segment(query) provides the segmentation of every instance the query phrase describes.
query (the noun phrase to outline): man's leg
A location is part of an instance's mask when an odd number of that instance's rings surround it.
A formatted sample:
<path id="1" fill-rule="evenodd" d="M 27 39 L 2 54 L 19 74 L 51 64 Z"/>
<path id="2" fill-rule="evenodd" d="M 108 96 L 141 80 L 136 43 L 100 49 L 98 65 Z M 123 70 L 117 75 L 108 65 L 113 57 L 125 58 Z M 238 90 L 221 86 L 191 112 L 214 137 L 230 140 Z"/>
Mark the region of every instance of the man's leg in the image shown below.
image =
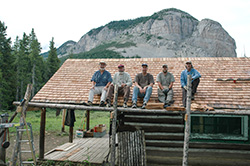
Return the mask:
<path id="1" fill-rule="evenodd" d="M 111 84 L 108 89 L 107 93 L 107 97 L 106 100 L 110 100 L 110 102 L 114 93 L 114 86 L 115 85 Z"/>
<path id="2" fill-rule="evenodd" d="M 164 104 L 164 108 L 165 108 L 171 105 L 171 103 L 173 100 L 173 90 L 172 89 L 170 90 L 169 91 L 167 94 Z"/>
<path id="3" fill-rule="evenodd" d="M 152 93 L 152 88 L 150 85 L 146 90 L 145 96 L 143 100 L 143 102 L 146 102 L 147 103 L 150 98 L 150 97 Z"/>
<path id="4" fill-rule="evenodd" d="M 139 92 L 139 88 L 136 86 L 134 86 L 133 91 L 132 102 L 135 103 L 133 102 L 137 103 L 138 94 Z"/>
<path id="5" fill-rule="evenodd" d="M 158 88 L 157 90 L 158 94 L 158 100 L 163 103 L 165 102 L 165 95 L 162 91 L 162 90 Z"/>
<path id="6" fill-rule="evenodd" d="M 137 106 L 137 101 L 139 90 L 140 89 L 136 86 L 134 86 L 133 90 L 132 103 L 132 108 L 136 108 Z"/>
<path id="7" fill-rule="evenodd" d="M 193 81 L 191 87 L 192 85 L 191 90 L 192 88 L 191 100 L 194 100 L 194 96 L 197 91 L 197 88 L 199 84 L 200 80 L 199 78 L 197 79 L 196 79 Z"/>
<path id="8" fill-rule="evenodd" d="M 126 101 L 126 104 L 128 100 L 130 95 L 130 87 L 129 86 L 125 86 L 124 88 L 123 86 L 122 92 L 123 90 L 124 98 L 124 104 Z"/>
<path id="9" fill-rule="evenodd" d="M 182 90 L 182 102 L 184 107 L 186 107 L 186 104 L 187 92 L 183 87 Z"/>
<path id="10" fill-rule="evenodd" d="M 108 91 L 104 90 L 104 85 L 101 90 L 101 98 L 100 102 L 104 102 L 105 103 L 106 96 L 107 92 Z"/>
<path id="11" fill-rule="evenodd" d="M 93 102 L 94 95 L 96 94 L 100 94 L 99 88 L 97 87 L 93 88 L 95 89 L 90 89 L 89 92 L 89 96 L 88 101 Z"/>
<path id="12" fill-rule="evenodd" d="M 143 101 L 142 109 L 145 109 L 146 106 L 148 101 L 149 100 L 152 93 L 152 87 L 150 86 L 148 87 L 147 87 Z"/>
<path id="13" fill-rule="evenodd" d="M 192 95 L 193 95 L 197 92 L 197 88 L 200 82 L 200 81 L 199 77 L 198 79 L 195 79 L 192 83 L 192 88 L 191 86 L 192 90 Z"/>
<path id="14" fill-rule="evenodd" d="M 90 89 L 89 92 L 89 96 L 88 101 L 93 102 L 94 95 L 97 94 L 101 94 L 101 90 L 100 87 L 95 87 L 94 89 Z"/>

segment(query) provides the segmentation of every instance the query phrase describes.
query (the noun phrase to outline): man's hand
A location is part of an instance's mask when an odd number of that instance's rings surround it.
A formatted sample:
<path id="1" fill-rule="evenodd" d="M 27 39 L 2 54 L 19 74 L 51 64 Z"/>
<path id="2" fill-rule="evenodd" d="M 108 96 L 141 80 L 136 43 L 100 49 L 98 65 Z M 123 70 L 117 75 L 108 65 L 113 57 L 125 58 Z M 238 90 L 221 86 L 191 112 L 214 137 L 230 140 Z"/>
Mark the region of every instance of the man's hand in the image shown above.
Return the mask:
<path id="1" fill-rule="evenodd" d="M 91 89 L 95 89 L 95 87 L 96 86 L 92 85 Z"/>
<path id="2" fill-rule="evenodd" d="M 169 88 L 165 88 L 163 91 L 164 94 L 167 95 L 169 91 Z"/>
<path id="3" fill-rule="evenodd" d="M 140 86 L 139 91 L 140 89 L 140 93 L 145 93 L 144 88 L 142 89 Z"/>
<path id="4" fill-rule="evenodd" d="M 187 86 L 182 87 L 186 90 L 187 90 Z"/>
<path id="5" fill-rule="evenodd" d="M 104 89 L 106 91 L 109 89 L 105 86 Z"/>
<path id="6" fill-rule="evenodd" d="M 121 86 L 121 87 L 125 87 L 126 85 L 124 82 Z"/>

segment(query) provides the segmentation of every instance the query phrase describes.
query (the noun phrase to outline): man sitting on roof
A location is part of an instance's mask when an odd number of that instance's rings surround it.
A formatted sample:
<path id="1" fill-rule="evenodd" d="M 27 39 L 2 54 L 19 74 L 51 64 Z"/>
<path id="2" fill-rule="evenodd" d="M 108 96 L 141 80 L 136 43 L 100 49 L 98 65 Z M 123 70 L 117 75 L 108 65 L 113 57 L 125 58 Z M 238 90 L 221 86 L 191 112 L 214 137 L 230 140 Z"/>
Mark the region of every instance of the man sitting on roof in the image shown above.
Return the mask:
<path id="1" fill-rule="evenodd" d="M 101 96 L 100 105 L 98 106 L 104 107 L 105 105 L 106 93 L 108 88 L 112 81 L 112 79 L 111 75 L 105 68 L 107 64 L 103 61 L 102 60 L 99 64 L 99 70 L 95 72 L 93 76 L 92 75 L 91 83 L 92 81 L 92 86 L 89 92 L 88 104 L 91 105 L 92 105 L 94 95 L 97 94 L 101 94 Z"/>
<path id="2" fill-rule="evenodd" d="M 127 72 L 123 72 L 125 71 L 124 65 L 120 64 L 118 67 L 118 72 L 115 73 L 113 77 L 113 83 L 110 85 L 107 93 L 107 97 L 106 101 L 107 103 L 107 107 L 111 107 L 111 99 L 114 93 L 114 85 L 118 85 L 118 94 L 120 94 L 124 95 L 124 102 L 123 107 L 126 108 L 127 108 L 127 102 L 129 98 L 130 92 L 130 88 L 132 85 L 132 81 L 130 76 Z"/>
<path id="3" fill-rule="evenodd" d="M 149 73 L 147 73 L 148 67 L 148 65 L 144 63 L 143 65 L 142 63 L 142 73 L 137 74 L 134 81 L 135 85 L 133 90 L 132 103 L 133 101 L 132 108 L 136 108 L 137 106 L 137 98 L 139 94 L 139 97 L 144 97 L 143 102 L 142 109 L 145 109 L 146 106 L 148 101 L 149 100 L 152 93 L 152 88 L 154 83 L 154 79 L 152 75 Z"/>
<path id="4" fill-rule="evenodd" d="M 187 90 L 187 75 L 192 75 L 191 85 L 191 89 L 192 93 L 191 100 L 194 100 L 194 96 L 197 90 L 198 84 L 199 86 L 200 79 L 199 79 L 201 76 L 199 72 L 195 69 L 194 69 L 191 61 L 187 61 L 185 66 L 186 68 L 186 69 L 182 71 L 180 79 L 182 90 L 182 102 L 184 107 L 186 107 Z"/>
<path id="5" fill-rule="evenodd" d="M 173 90 L 172 88 L 175 81 L 173 74 L 168 72 L 168 67 L 165 63 L 162 67 L 163 68 L 162 72 L 160 72 L 157 76 L 156 81 L 158 84 L 158 98 L 160 102 L 164 103 L 164 108 L 169 107 L 173 99 Z"/>

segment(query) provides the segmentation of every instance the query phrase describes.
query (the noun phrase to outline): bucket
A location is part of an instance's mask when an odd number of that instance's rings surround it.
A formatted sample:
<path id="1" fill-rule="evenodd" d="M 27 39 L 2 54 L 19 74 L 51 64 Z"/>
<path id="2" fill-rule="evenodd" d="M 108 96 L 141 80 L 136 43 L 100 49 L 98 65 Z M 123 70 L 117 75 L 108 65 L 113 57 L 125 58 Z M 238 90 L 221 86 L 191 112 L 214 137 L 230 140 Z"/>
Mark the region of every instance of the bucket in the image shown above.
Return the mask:
<path id="1" fill-rule="evenodd" d="M 76 130 L 76 137 L 79 138 L 83 138 L 84 136 L 84 131 L 78 130 Z"/>

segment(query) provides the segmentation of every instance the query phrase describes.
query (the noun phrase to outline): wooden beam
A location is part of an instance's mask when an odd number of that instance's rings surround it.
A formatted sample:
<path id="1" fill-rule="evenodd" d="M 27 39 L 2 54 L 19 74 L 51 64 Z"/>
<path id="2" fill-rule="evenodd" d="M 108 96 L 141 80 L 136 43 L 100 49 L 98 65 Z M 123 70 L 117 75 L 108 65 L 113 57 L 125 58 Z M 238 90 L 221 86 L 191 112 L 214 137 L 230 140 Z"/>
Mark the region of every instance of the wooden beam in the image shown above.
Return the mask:
<path id="1" fill-rule="evenodd" d="M 39 107 L 43 108 L 47 108 L 66 109 L 83 110 L 102 111 L 110 111 L 108 112 L 115 110 L 111 107 L 109 108 L 105 107 L 93 106 L 88 106 L 72 104 L 68 104 L 52 103 L 45 103 L 29 102 L 29 106 Z M 206 114 L 219 114 L 238 115 L 250 115 L 250 108 L 227 108 L 229 109 L 224 108 L 224 110 L 218 109 L 216 109 L 216 107 L 213 106 L 213 108 L 215 108 L 215 111 L 207 111 L 203 112 L 197 111 L 192 112 L 192 114 L 201 114 L 199 113 Z M 160 110 L 148 109 L 142 109 L 136 108 L 138 109 L 126 108 L 118 107 L 117 110 L 119 112 L 138 112 L 142 113 L 165 114 L 174 114 L 178 113 L 183 114 L 187 113 L 185 111 L 181 111 L 182 109 L 179 111 L 163 110 L 165 109 Z M 20 102 L 13 102 L 14 105 L 20 105 Z"/>
<path id="2" fill-rule="evenodd" d="M 37 111 L 42 109 L 39 107 L 31 107 L 29 105 L 26 111 Z"/>
<path id="3" fill-rule="evenodd" d="M 45 132 L 46 116 L 46 108 L 43 108 L 41 112 L 41 116 L 40 127 L 40 133 L 39 148 L 39 160 L 43 160 L 44 159 L 45 145 Z"/>

